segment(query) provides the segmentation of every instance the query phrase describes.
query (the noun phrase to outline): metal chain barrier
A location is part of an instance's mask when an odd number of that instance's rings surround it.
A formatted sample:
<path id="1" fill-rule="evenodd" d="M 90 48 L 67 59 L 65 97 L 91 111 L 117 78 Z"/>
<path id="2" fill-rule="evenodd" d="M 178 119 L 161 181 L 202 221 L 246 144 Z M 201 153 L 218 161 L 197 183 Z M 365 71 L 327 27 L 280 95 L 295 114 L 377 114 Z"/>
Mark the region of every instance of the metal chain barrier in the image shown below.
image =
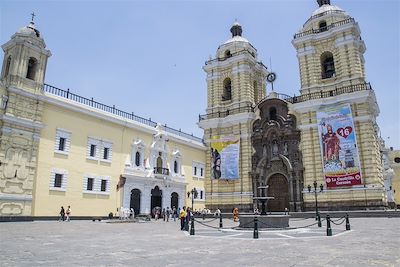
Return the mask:
<path id="1" fill-rule="evenodd" d="M 344 218 L 340 218 L 343 220 L 339 223 L 335 223 L 339 220 L 333 221 L 331 219 L 331 223 L 335 224 L 336 225 L 340 225 L 344 223 L 346 219 Z"/>
<path id="2" fill-rule="evenodd" d="M 204 226 L 215 229 L 221 229 L 219 227 L 215 227 L 215 226 L 208 225 L 202 222 L 195 219 L 196 222 Z"/>
<path id="3" fill-rule="evenodd" d="M 214 221 L 220 218 L 215 218 L 207 221 L 203 220 L 201 222 L 205 223 L 209 223 Z M 200 222 L 195 218 L 193 219 L 197 222 Z"/>

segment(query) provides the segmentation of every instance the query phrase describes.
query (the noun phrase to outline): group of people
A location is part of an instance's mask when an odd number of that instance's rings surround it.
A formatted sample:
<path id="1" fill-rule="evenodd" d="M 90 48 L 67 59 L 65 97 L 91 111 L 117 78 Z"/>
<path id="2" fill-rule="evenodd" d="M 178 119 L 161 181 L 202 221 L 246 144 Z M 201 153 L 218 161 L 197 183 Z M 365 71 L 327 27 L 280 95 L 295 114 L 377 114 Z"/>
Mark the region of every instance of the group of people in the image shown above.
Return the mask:
<path id="1" fill-rule="evenodd" d="M 157 207 L 153 209 L 153 215 L 156 221 L 157 220 L 160 218 L 162 218 L 164 222 L 165 221 L 169 222 L 170 219 L 173 219 L 175 222 L 178 215 L 178 212 L 176 208 L 174 206 L 171 210 L 168 206 L 166 209 L 164 207 L 161 211 L 161 208 Z"/>
<path id="2" fill-rule="evenodd" d="M 69 205 L 66 211 L 63 206 L 61 206 L 59 221 L 65 221 L 69 222 L 70 220 L 71 211 L 71 207 Z"/>
<path id="3" fill-rule="evenodd" d="M 190 220 L 193 218 L 193 214 L 191 211 L 189 207 L 185 207 L 185 206 L 180 210 L 179 214 L 181 225 L 181 230 L 189 231 L 189 224 Z"/>

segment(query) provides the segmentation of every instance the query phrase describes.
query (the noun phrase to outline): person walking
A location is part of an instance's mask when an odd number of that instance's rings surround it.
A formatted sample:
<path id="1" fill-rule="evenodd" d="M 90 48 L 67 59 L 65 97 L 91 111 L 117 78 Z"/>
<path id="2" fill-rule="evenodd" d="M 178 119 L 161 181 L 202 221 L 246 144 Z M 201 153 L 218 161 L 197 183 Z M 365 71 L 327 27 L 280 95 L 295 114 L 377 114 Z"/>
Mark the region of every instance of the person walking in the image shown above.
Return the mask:
<path id="1" fill-rule="evenodd" d="M 60 214 L 59 222 L 60 221 L 64 221 L 65 219 L 65 211 L 63 206 L 61 206 L 61 209 L 59 214 Z"/>
<path id="2" fill-rule="evenodd" d="M 70 222 L 68 221 L 70 221 L 71 208 L 69 205 L 66 212 L 66 221 Z"/>
<path id="3" fill-rule="evenodd" d="M 161 215 L 163 218 L 164 223 L 166 220 L 166 212 L 164 207 L 162 210 L 162 213 Z"/>
<path id="4" fill-rule="evenodd" d="M 180 210 L 180 216 L 181 226 L 181 230 L 184 230 L 185 224 L 185 219 L 186 215 L 185 206 Z"/>
<path id="5" fill-rule="evenodd" d="M 172 214 L 174 221 L 175 222 L 178 215 L 178 213 L 176 208 L 174 205 L 173 209 L 172 213 L 173 211 L 173 216 Z"/>
<path id="6" fill-rule="evenodd" d="M 166 212 L 166 217 L 168 223 L 169 221 L 170 215 L 171 213 L 169 207 L 167 207 Z"/>

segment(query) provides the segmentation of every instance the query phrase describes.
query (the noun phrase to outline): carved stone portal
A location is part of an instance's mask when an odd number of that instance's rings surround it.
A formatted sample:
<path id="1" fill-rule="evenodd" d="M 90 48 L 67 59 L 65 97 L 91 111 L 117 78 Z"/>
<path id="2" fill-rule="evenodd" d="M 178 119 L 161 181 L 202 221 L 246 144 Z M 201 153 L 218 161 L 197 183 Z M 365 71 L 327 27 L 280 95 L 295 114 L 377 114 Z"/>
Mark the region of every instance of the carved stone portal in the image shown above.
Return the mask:
<path id="1" fill-rule="evenodd" d="M 257 188 L 261 185 L 269 185 L 268 190 L 268 195 L 276 199 L 268 201 L 268 211 L 284 211 L 286 208 L 292 211 L 299 211 L 303 209 L 303 201 L 301 191 L 303 187 L 303 169 L 301 153 L 299 149 L 300 139 L 300 131 L 296 129 L 296 118 L 292 114 L 288 114 L 288 108 L 287 103 L 279 99 L 274 98 L 267 99 L 258 105 L 259 113 L 258 119 L 254 122 L 251 140 L 255 152 L 252 157 L 253 191 L 255 196 L 258 196 Z"/>

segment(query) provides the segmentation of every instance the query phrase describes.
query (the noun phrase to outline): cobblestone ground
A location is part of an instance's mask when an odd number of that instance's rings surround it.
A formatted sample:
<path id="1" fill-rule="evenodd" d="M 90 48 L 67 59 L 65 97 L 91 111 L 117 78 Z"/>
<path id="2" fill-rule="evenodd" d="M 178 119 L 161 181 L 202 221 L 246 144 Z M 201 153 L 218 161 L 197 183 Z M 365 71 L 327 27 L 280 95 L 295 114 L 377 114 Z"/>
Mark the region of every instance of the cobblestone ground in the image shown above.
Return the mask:
<path id="1" fill-rule="evenodd" d="M 345 231 L 345 225 L 332 225 L 333 237 L 326 236 L 326 221 L 321 229 L 315 226 L 285 231 L 260 231 L 260 239 L 253 239 L 253 231 L 244 231 L 226 230 L 222 231 L 196 223 L 196 236 L 191 236 L 186 232 L 179 230 L 178 222 L 153 221 L 144 223 L 114 223 L 83 221 L 62 222 L 48 221 L 8 223 L 0 223 L 0 266 L 173 266 L 332 266 L 400 266 L 400 218 L 355 218 L 350 221 L 352 231 Z M 290 226 L 300 227 L 316 223 L 313 219 L 292 219 Z M 218 228 L 218 220 L 212 221 L 206 219 L 206 224 Z M 230 220 L 225 219 L 224 228 L 232 227 L 236 225 Z"/>

